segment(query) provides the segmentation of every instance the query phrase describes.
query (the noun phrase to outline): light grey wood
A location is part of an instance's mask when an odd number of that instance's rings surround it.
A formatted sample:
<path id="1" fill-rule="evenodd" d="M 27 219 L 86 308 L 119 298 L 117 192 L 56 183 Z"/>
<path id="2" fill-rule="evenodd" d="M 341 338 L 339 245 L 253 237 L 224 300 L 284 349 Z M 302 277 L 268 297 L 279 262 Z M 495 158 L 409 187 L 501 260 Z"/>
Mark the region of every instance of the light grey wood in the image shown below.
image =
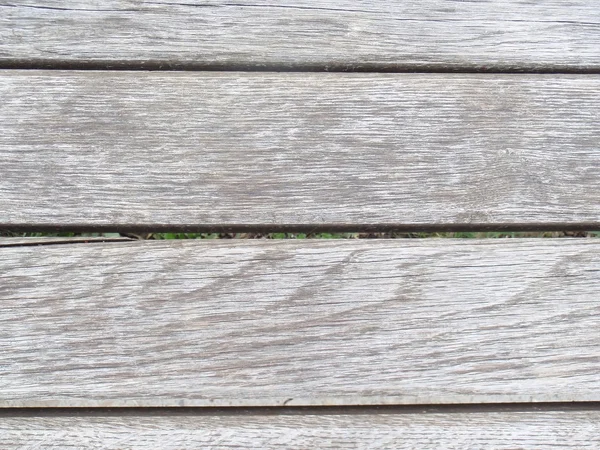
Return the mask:
<path id="1" fill-rule="evenodd" d="M 270 228 L 277 225 L 302 225 L 309 230 L 317 227 L 383 225 L 420 229 L 429 226 L 553 226 L 557 228 L 575 225 L 600 230 L 600 76 L 582 75 L 354 74 L 197 73 L 16 71 L 0 71 L 0 226 L 101 226 L 118 231 L 138 225 L 152 231 L 184 226 L 224 229 L 227 225 Z"/>
<path id="2" fill-rule="evenodd" d="M 365 449 L 492 449 L 500 450 L 553 448 L 576 449 L 596 449 L 600 447 L 600 412 L 592 410 L 582 411 L 567 409 L 554 411 L 455 412 L 429 411 L 406 413 L 346 414 L 340 412 L 333 414 L 311 413 L 196 415 L 168 414 L 164 416 L 135 414 L 118 415 L 82 414 L 67 416 L 0 417 L 0 430 L 3 449 L 63 449 L 67 448 L 104 449 L 155 449 L 172 450 L 186 448 L 255 449 L 337 449 L 342 448 Z"/>
<path id="3" fill-rule="evenodd" d="M 70 246 L 12 247 L 0 248 L 0 407 L 67 406 L 231 406 L 472 403 L 600 401 L 600 365 L 599 240 L 533 239 L 463 241 L 427 239 L 423 240 L 259 241 L 150 241 Z"/>
<path id="4" fill-rule="evenodd" d="M 112 66 L 131 63 L 154 68 L 207 66 L 228 67 L 308 67 L 338 69 L 350 69 L 375 67 L 393 69 L 440 68 L 570 70 L 598 70 L 600 66 L 600 12 L 596 0 L 576 0 L 567 2 L 560 0 L 499 0 L 480 2 L 429 0 L 414 2 L 378 0 L 241 0 L 233 2 L 227 0 L 170 2 L 166 1 L 99 1 L 13 0 L 0 6 L 0 15 L 3 19 L 0 35 L 0 63 L 18 63 L 99 62 Z"/>

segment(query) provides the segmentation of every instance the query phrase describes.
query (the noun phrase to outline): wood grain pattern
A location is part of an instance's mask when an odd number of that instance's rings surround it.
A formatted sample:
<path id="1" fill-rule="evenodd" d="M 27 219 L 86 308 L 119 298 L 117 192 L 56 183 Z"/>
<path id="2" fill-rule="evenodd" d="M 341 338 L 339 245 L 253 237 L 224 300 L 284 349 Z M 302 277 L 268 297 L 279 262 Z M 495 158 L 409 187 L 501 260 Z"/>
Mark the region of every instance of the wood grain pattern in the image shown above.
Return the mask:
<path id="1" fill-rule="evenodd" d="M 60 406 L 223 406 L 413 404 L 600 401 L 598 277 L 600 273 L 600 240 L 529 239 L 464 241 L 427 239 L 423 240 L 264 241 L 228 242 L 201 241 L 104 243 L 68 246 L 12 247 L 0 248 L 0 407 Z"/>
<path id="2" fill-rule="evenodd" d="M 317 228 L 383 226 L 413 229 L 476 226 L 583 227 L 600 230 L 600 77 L 588 75 L 351 74 L 198 73 L 15 71 L 0 72 L 0 168 L 0 227 L 104 227 L 120 231 L 136 226 L 148 229 L 247 227 L 302 226 L 308 230 Z"/>
<path id="3" fill-rule="evenodd" d="M 116 449 L 140 449 L 157 448 L 168 450 L 195 447 L 229 449 L 337 449 L 341 448 L 380 449 L 409 449 L 426 448 L 449 449 L 474 449 L 491 448 L 500 450 L 553 448 L 576 449 L 597 449 L 600 444 L 600 413 L 596 410 L 581 411 L 566 409 L 553 411 L 455 412 L 427 411 L 408 413 L 345 414 L 294 414 L 290 413 L 258 415 L 252 413 L 220 415 L 197 415 L 169 414 L 164 416 L 133 414 L 121 416 L 99 413 L 92 416 L 81 414 L 66 416 L 0 417 L 1 441 L 4 449 Z"/>
<path id="4" fill-rule="evenodd" d="M 0 62 L 7 64 L 46 64 L 98 62 L 112 67 L 134 63 L 142 67 L 314 68 L 344 70 L 371 68 L 396 70 L 401 69 L 598 70 L 600 66 L 600 14 L 596 0 L 578 0 L 566 2 L 559 0 L 532 1 L 516 0 L 469 2 L 430 0 L 415 2 L 392 2 L 384 0 L 259 0 L 165 1 L 113 0 L 100 2 L 89 0 L 62 2 L 54 0 L 12 0 L 0 5 L 0 15 L 3 19 L 0 35 Z"/>

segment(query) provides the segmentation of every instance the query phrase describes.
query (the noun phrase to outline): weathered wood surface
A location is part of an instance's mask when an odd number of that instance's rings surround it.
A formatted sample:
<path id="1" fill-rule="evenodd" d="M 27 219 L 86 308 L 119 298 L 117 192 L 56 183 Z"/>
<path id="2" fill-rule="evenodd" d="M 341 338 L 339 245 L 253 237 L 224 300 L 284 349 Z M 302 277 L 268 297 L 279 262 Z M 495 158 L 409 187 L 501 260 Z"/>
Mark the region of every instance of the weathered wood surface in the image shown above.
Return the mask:
<path id="1" fill-rule="evenodd" d="M 359 68 L 412 69 L 589 70 L 600 70 L 600 12 L 596 0 L 581 0 L 566 2 L 559 0 L 533 1 L 515 0 L 476 2 L 433 0 L 409 2 L 338 0 L 241 0 L 233 2 L 227 0 L 174 2 L 113 0 L 100 2 L 89 0 L 62 2 L 51 0 L 14 0 L 0 6 L 0 64 L 47 64 L 98 62 L 112 67 L 131 64 L 157 68 L 180 67 L 243 67 L 355 69 Z"/>
<path id="2" fill-rule="evenodd" d="M 228 242 L 203 241 L 103 243 L 71 246 L 12 247 L 0 248 L 0 406 L 226 406 L 483 403 L 497 402 L 600 401 L 599 352 L 600 309 L 598 280 L 600 273 L 600 240 L 429 240 L 262 241 Z"/>
<path id="3" fill-rule="evenodd" d="M 125 415 L 99 413 L 55 416 L 51 414 L 19 417 L 0 417 L 0 430 L 3 449 L 123 449 L 159 449 L 170 450 L 200 446 L 205 448 L 240 449 L 328 449 L 351 448 L 386 449 L 474 449 L 491 448 L 500 450 L 554 448 L 577 449 L 597 449 L 600 445 L 600 413 L 596 410 L 576 410 L 566 408 L 553 411 L 507 411 L 461 412 L 429 411 L 402 413 L 345 414 L 341 412 L 330 414 L 309 412 L 264 414 L 242 413 L 194 415 L 182 413 L 154 415 L 121 413 Z"/>
<path id="4" fill-rule="evenodd" d="M 191 73 L 18 71 L 0 71 L 0 226 L 96 226 L 122 231 L 135 226 L 150 229 L 181 227 L 222 229 L 228 226 L 273 228 L 278 225 L 303 225 L 306 229 L 379 225 L 413 228 L 456 226 L 586 226 L 590 229 L 600 228 L 600 126 L 600 77 L 588 75 L 358 74 Z"/>

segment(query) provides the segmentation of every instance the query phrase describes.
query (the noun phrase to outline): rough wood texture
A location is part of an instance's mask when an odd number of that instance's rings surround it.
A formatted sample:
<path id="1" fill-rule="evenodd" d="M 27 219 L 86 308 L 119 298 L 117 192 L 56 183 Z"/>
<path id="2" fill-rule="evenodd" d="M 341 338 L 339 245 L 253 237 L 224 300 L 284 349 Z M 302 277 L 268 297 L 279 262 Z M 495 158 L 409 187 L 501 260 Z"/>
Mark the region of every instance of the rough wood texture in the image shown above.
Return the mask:
<path id="1" fill-rule="evenodd" d="M 443 412 L 428 411 L 407 413 L 337 414 L 292 413 L 259 415 L 250 413 L 242 414 L 193 415 L 169 414 L 163 416 L 134 414 L 119 415 L 105 414 L 64 416 L 0 417 L 0 430 L 3 449 L 116 449 L 155 449 L 172 450 L 184 448 L 261 449 L 337 449 L 342 448 L 387 449 L 474 449 L 491 448 L 499 450 L 554 448 L 575 449 L 597 449 L 600 445 L 600 412 L 593 410 L 581 411 L 565 409 L 553 411 Z"/>
<path id="2" fill-rule="evenodd" d="M 264 227 L 284 225 L 361 227 L 372 224 L 418 228 L 429 226 L 563 226 L 576 224 L 600 229 L 600 178 L 598 174 L 600 146 L 600 77 L 584 75 L 338 74 L 75 72 L 5 71 L 0 73 L 0 226 L 105 226 L 122 231 L 129 227 L 219 227 L 229 225 Z"/>
<path id="3" fill-rule="evenodd" d="M 185 1 L 177 2 L 112 0 L 102 2 L 87 0 L 63 2 L 52 0 L 14 0 L 0 5 L 0 63 L 51 64 L 66 62 L 98 62 L 113 66 L 135 63 L 148 67 L 285 67 L 343 69 L 370 68 L 374 67 L 392 69 L 441 68 L 521 70 L 600 70 L 600 14 L 596 0 L 547 1 L 502 0 L 475 2 L 432 0 L 413 2 L 393 2 L 385 0 L 243 0 Z"/>
<path id="4" fill-rule="evenodd" d="M 12 247 L 0 248 L 0 378 L 0 406 L 226 406 L 485 403 L 494 402 L 599 401 L 600 304 L 597 299 L 600 270 L 600 240 L 522 240 L 496 241 L 410 240 L 345 241 L 139 242 L 67 246 Z"/>

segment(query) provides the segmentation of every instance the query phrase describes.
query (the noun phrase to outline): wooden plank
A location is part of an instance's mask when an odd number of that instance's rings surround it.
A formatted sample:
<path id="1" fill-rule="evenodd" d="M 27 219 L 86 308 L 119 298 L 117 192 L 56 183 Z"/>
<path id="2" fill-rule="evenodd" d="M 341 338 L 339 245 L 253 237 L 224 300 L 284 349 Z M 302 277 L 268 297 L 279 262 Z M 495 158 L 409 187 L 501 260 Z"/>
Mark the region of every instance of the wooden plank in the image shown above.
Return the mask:
<path id="1" fill-rule="evenodd" d="M 0 226 L 16 228 L 20 226 L 123 229 L 203 229 L 301 227 L 305 229 L 387 227 L 413 229 L 456 227 L 581 227 L 600 230 L 600 179 L 597 175 L 600 150 L 600 77 L 587 75 L 384 74 L 103 72 L 11 71 L 0 72 L 0 168 Z"/>
<path id="2" fill-rule="evenodd" d="M 157 448 L 168 450 L 201 446 L 205 448 L 240 449 L 305 449 L 309 448 L 330 449 L 351 448 L 389 449 L 441 448 L 472 449 L 490 448 L 499 449 L 537 449 L 542 448 L 597 449 L 600 443 L 600 413 L 596 410 L 574 410 L 567 407 L 551 411 L 502 411 L 466 412 L 426 411 L 403 413 L 374 413 L 369 414 L 336 412 L 332 414 L 314 413 L 287 413 L 257 414 L 252 412 L 224 414 L 182 414 L 161 412 L 161 416 L 153 414 L 112 414 L 108 413 L 61 415 L 46 415 L 0 418 L 1 441 L 4 449 L 62 449 L 66 448 L 107 449 L 140 449 Z"/>
<path id="3" fill-rule="evenodd" d="M 581 0 L 566 2 L 559 0 L 534 1 L 512 0 L 477 2 L 451 2 L 440 0 L 413 2 L 330 0 L 241 0 L 233 2 L 226 0 L 173 2 L 112 0 L 100 3 L 90 0 L 59 2 L 52 0 L 14 0 L 0 6 L 0 16 L 4 18 L 0 32 L 0 61 L 5 64 L 54 65 L 74 63 L 97 63 L 111 67 L 134 64 L 145 68 L 249 68 L 313 68 L 335 70 L 378 69 L 395 70 L 417 69 L 530 70 L 598 70 L 600 66 L 600 14 L 596 0 Z"/>
<path id="4" fill-rule="evenodd" d="M 464 241 L 427 239 L 423 240 L 260 241 L 230 242 L 219 241 L 137 242 L 69 246 L 9 247 L 0 249 L 0 378 L 0 407 L 77 406 L 233 406 L 484 403 L 600 401 L 599 348 L 600 305 L 599 300 L 600 240 L 533 239 Z"/>

